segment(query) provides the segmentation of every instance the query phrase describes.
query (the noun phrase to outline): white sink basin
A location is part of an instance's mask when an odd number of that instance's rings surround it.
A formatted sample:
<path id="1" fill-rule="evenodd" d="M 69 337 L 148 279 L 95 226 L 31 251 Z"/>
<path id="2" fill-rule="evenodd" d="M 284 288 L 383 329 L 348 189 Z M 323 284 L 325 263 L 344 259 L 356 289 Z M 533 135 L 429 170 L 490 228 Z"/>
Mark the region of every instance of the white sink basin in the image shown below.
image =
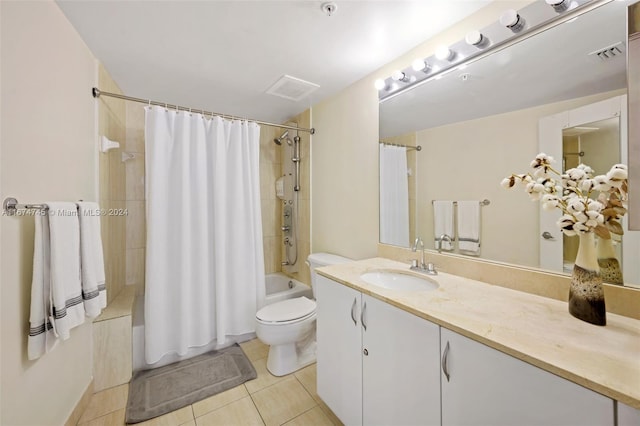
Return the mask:
<path id="1" fill-rule="evenodd" d="M 411 291 L 429 291 L 437 289 L 439 286 L 437 282 L 427 277 L 423 277 L 395 271 L 380 270 L 378 271 L 372 271 L 359 275 L 361 279 L 369 284 L 387 289 Z"/>

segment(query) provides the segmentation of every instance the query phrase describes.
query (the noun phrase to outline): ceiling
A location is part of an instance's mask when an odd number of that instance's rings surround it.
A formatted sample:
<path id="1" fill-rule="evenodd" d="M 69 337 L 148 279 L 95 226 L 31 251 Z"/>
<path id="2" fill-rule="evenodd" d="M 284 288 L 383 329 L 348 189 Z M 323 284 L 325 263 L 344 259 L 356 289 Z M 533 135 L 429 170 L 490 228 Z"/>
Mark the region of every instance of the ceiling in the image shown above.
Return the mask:
<path id="1" fill-rule="evenodd" d="M 412 48 L 488 4 L 490 0 L 357 1 L 353 0 L 336 1 L 337 9 L 330 17 L 323 12 L 320 1 L 293 0 L 285 1 L 185 1 L 99 1 L 57 0 L 58 5 L 96 57 L 101 61 L 126 95 L 265 121 L 283 122 L 373 72 Z M 285 74 L 319 85 L 318 89 L 299 102 L 267 94 L 266 90 Z"/>

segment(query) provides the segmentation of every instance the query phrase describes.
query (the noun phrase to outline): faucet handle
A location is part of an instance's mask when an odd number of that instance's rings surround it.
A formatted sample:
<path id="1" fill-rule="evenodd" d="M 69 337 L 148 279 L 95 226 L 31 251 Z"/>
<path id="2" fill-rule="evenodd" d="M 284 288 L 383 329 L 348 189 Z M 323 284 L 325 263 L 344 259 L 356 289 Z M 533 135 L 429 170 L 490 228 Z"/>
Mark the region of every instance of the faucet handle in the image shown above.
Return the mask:
<path id="1" fill-rule="evenodd" d="M 411 261 L 411 265 L 410 269 L 417 269 L 418 267 L 418 259 L 410 259 Z"/>
<path id="2" fill-rule="evenodd" d="M 437 275 L 438 273 L 436 269 L 434 264 L 430 262 L 426 266 L 426 273 L 430 275 Z"/>

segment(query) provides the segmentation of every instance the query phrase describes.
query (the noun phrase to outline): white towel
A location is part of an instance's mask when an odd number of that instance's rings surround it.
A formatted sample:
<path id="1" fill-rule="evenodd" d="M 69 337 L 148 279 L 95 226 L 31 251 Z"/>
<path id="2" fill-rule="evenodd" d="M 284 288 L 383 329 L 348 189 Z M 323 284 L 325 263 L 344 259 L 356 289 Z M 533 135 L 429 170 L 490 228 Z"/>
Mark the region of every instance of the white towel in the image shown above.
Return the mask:
<path id="1" fill-rule="evenodd" d="M 480 203 L 477 199 L 476 201 L 458 201 L 458 232 L 459 248 L 461 252 L 465 252 L 465 254 L 478 255 L 480 254 L 480 208 L 481 210 Z"/>
<path id="2" fill-rule="evenodd" d="M 441 241 L 441 249 L 447 251 L 453 250 L 454 233 L 453 208 L 453 201 L 433 200 L 434 214 L 434 246 L 437 250 L 440 244 L 440 237 L 445 234 L 449 236 L 452 240 L 452 242 L 445 241 Z"/>
<path id="3" fill-rule="evenodd" d="M 50 262 L 49 227 L 48 215 L 38 213 L 35 217 L 35 226 L 33 270 L 31 293 L 30 324 L 28 339 L 28 360 L 34 360 L 53 349 L 58 342 L 53 329 L 53 323 L 49 319 L 51 309 L 50 298 L 50 272 L 49 268 Z"/>
<path id="4" fill-rule="evenodd" d="M 103 251 L 101 237 L 99 206 L 96 202 L 77 202 L 78 208 L 80 232 L 80 260 L 82 287 L 82 293 L 85 312 L 88 317 L 93 318 L 99 315 L 107 303 Z"/>
<path id="5" fill-rule="evenodd" d="M 76 204 L 65 202 L 48 202 L 49 210 L 50 256 L 50 274 L 52 307 L 54 322 L 54 331 L 63 340 L 69 339 L 72 328 L 83 323 L 85 318 L 85 314 L 82 297 L 80 265 L 80 245 L 79 224 Z"/>

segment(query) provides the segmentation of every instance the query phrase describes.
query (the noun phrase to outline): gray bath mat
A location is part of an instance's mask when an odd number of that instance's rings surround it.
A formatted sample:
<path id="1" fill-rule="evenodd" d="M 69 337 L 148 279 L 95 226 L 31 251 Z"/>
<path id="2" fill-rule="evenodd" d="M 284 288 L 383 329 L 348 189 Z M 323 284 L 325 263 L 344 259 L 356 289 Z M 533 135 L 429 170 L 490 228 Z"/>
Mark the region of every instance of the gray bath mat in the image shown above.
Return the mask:
<path id="1" fill-rule="evenodd" d="M 129 385 L 129 393 L 126 411 L 126 423 L 138 423 L 171 412 L 232 388 L 257 377 L 256 371 L 238 344 L 216 351 L 212 351 L 196 357 L 155 369 L 136 372 Z"/>

